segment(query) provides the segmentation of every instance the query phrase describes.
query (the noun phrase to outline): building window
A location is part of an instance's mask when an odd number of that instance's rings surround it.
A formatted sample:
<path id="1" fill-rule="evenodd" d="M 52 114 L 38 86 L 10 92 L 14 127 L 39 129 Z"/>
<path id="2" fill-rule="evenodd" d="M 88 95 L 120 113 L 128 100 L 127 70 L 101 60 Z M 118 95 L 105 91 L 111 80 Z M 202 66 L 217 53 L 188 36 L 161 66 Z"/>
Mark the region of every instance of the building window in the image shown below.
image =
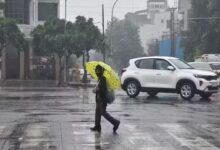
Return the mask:
<path id="1" fill-rule="evenodd" d="M 58 4 L 56 3 L 39 3 L 38 6 L 38 20 L 40 21 L 44 21 L 50 18 L 57 18 L 58 16 Z"/>
<path id="2" fill-rule="evenodd" d="M 16 23 L 23 24 L 29 24 L 29 8 L 30 0 L 7 0 L 5 3 L 5 16 L 9 18 L 15 19 L 18 22 Z"/>
<path id="3" fill-rule="evenodd" d="M 151 4 L 151 8 L 154 9 L 155 7 L 155 5 L 153 4 Z"/>
<path id="4" fill-rule="evenodd" d="M 3 11 L 1 9 L 0 12 L 0 17 L 4 17 Z"/>

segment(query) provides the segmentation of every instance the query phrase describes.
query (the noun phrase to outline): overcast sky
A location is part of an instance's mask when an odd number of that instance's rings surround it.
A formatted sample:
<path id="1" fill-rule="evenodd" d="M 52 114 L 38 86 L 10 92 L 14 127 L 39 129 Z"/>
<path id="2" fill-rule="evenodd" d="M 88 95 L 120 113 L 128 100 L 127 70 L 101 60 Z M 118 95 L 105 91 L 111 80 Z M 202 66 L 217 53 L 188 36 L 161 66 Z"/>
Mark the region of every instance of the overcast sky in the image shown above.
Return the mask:
<path id="1" fill-rule="evenodd" d="M 102 13 L 102 4 L 104 4 L 105 10 L 105 22 L 110 21 L 111 17 L 111 11 L 113 4 L 115 0 L 67 0 L 67 20 L 74 21 L 76 16 L 81 15 L 85 16 L 85 17 L 89 18 L 89 17 L 94 19 L 94 23 L 98 26 L 101 27 Z M 118 0 L 118 2 L 114 10 L 114 17 L 116 17 L 120 19 L 123 19 L 125 14 L 128 12 L 134 12 L 140 10 L 146 9 L 147 5 L 147 0 Z M 60 10 L 61 18 L 64 18 L 64 14 L 65 10 L 64 8 L 65 0 L 60 0 L 61 9 Z M 174 3 L 174 0 L 168 0 L 168 3 L 171 7 Z"/>

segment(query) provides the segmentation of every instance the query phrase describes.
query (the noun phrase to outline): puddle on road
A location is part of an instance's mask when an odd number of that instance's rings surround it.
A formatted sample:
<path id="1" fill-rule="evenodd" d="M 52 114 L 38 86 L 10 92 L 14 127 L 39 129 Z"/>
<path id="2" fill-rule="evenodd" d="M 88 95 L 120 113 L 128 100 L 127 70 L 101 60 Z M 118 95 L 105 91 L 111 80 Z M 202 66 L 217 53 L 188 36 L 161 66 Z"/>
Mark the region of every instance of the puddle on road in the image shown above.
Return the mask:
<path id="1" fill-rule="evenodd" d="M 9 140 L 9 144 L 11 148 L 11 149 L 18 150 L 20 149 L 21 141 L 22 140 L 18 140 L 22 137 L 23 137 L 24 133 L 24 130 L 27 128 L 28 124 L 17 124 L 14 128 L 12 132 L 7 138 Z"/>
<path id="2" fill-rule="evenodd" d="M 38 124 L 28 123 L 26 124 L 20 124 L 16 125 L 14 129 L 10 135 L 8 137 L 9 141 L 8 142 L 9 147 L 14 150 L 25 149 L 35 150 L 34 149 L 46 150 L 50 149 L 51 150 L 55 150 L 57 146 L 55 144 L 54 137 L 51 135 L 50 126 L 43 124 Z"/>

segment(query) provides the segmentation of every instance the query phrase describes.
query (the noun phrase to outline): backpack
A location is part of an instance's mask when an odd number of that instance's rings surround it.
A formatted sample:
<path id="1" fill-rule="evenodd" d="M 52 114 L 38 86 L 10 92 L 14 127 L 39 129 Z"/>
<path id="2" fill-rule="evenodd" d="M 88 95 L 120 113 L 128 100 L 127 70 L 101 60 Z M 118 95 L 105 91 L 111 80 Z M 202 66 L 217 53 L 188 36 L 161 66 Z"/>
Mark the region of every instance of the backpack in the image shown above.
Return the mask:
<path id="1" fill-rule="evenodd" d="M 109 104 L 112 104 L 113 103 L 115 99 L 115 95 L 114 90 L 107 88 L 105 95 L 106 102 Z"/>

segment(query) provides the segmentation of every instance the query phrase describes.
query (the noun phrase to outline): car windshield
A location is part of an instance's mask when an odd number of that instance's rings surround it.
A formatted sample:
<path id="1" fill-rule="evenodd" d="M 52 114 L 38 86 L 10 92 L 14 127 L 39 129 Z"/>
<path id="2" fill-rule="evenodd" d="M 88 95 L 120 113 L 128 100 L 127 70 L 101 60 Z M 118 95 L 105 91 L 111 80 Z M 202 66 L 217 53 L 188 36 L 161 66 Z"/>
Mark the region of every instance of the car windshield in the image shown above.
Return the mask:
<path id="1" fill-rule="evenodd" d="M 184 61 L 179 59 L 170 59 L 171 62 L 179 69 L 195 69 L 193 67 L 188 64 Z"/>
<path id="2" fill-rule="evenodd" d="M 220 70 L 220 63 L 210 63 L 210 67 L 214 70 Z"/>

